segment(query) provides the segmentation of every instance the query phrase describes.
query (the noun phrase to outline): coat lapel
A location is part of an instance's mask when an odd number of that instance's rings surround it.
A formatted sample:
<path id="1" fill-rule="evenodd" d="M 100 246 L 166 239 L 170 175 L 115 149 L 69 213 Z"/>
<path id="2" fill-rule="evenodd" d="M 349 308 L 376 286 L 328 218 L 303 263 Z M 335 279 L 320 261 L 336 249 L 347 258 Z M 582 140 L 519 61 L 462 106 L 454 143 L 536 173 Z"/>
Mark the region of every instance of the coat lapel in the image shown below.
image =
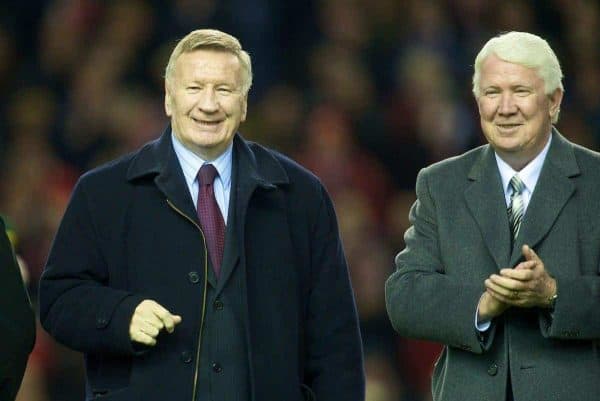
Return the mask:
<path id="1" fill-rule="evenodd" d="M 178 210 L 182 212 L 193 221 L 199 224 L 196 211 L 180 165 L 172 145 L 171 138 L 171 129 L 169 125 L 160 138 L 142 148 L 129 168 L 127 175 L 128 180 L 135 180 L 147 176 L 154 176 L 154 181 L 159 190 L 165 195 L 165 206 L 168 199 Z"/>
<path id="2" fill-rule="evenodd" d="M 469 209 L 480 229 L 484 241 L 498 268 L 500 269 L 508 266 L 510 251 L 510 232 L 503 189 L 493 150 L 490 146 L 485 146 L 479 158 L 470 170 L 468 177 L 472 182 L 466 189 L 464 193 L 465 199 Z"/>
<path id="3" fill-rule="evenodd" d="M 156 186 L 164 193 L 166 197 L 175 207 L 181 211 L 197 224 L 200 224 L 198 218 L 196 209 L 194 206 L 189 189 L 186 182 L 179 162 L 172 148 L 171 148 L 165 168 L 155 179 Z"/>
<path id="4" fill-rule="evenodd" d="M 244 247 L 245 241 L 245 224 L 248 205 L 253 195 L 256 190 L 273 191 L 277 189 L 279 184 L 287 184 L 288 180 L 287 175 L 277 160 L 270 154 L 261 149 L 257 154 L 239 134 L 234 137 L 232 175 L 232 189 L 229 209 L 232 219 L 231 227 L 228 223 L 223 269 L 219 281 L 219 290 L 223 287 L 240 259 L 245 263 Z"/>
<path id="5" fill-rule="evenodd" d="M 267 191 L 277 190 L 278 185 L 286 185 L 289 181 L 286 173 L 279 161 L 262 148 L 254 149 L 239 135 L 234 138 L 234 170 L 236 175 L 237 183 L 235 190 L 237 201 L 235 207 L 238 240 L 242 246 L 245 242 L 244 235 L 244 228 L 248 204 L 255 190 L 259 189 Z"/>
<path id="6" fill-rule="evenodd" d="M 522 229 L 513 249 L 510 266 L 516 265 L 521 257 L 521 246 L 526 244 L 533 248 L 541 241 L 551 228 L 566 203 L 575 192 L 575 186 L 570 178 L 579 175 L 580 171 L 575 158 L 572 145 L 554 129 L 551 145 L 522 223 Z"/>

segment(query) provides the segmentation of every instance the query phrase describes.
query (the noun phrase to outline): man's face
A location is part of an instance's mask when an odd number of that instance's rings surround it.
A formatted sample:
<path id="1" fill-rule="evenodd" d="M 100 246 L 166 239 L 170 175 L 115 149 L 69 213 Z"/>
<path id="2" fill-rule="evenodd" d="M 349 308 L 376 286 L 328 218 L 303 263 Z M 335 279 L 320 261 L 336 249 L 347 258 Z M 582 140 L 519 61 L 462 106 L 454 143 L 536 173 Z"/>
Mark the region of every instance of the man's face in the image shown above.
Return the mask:
<path id="1" fill-rule="evenodd" d="M 558 110 L 563 95 L 559 88 L 552 95 L 546 95 L 544 91 L 544 81 L 540 78 L 535 70 L 516 64 L 504 61 L 493 55 L 486 58 L 481 66 L 480 87 L 481 94 L 477 99 L 482 130 L 488 141 L 500 157 L 517 170 L 521 169 L 541 152 L 547 142 L 551 128 L 551 118 Z"/>
<path id="2" fill-rule="evenodd" d="M 236 55 L 225 51 L 206 49 L 201 49 L 181 54 L 176 61 L 171 79 L 165 86 L 165 113 L 170 117 L 174 134 L 186 147 L 206 160 L 213 160 L 225 151 L 242 121 L 246 119 L 247 95 L 242 91 L 243 71 L 240 62 Z"/>

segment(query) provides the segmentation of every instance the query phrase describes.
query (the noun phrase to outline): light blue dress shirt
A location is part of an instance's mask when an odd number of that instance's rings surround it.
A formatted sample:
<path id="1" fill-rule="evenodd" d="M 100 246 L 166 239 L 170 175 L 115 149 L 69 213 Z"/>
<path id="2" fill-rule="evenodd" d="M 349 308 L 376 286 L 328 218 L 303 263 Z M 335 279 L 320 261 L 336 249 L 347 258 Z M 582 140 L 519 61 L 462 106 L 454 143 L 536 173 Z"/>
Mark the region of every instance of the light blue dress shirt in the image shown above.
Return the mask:
<path id="1" fill-rule="evenodd" d="M 233 144 L 230 144 L 226 151 L 212 161 L 208 161 L 204 160 L 183 145 L 172 132 L 171 136 L 173 147 L 180 164 L 192 199 L 195 207 L 197 207 L 199 184 L 197 175 L 201 166 L 205 164 L 211 164 L 216 168 L 218 175 L 215 179 L 213 186 L 216 201 L 222 214 L 225 224 L 227 224 L 228 211 L 231 188 L 232 160 L 232 150 Z"/>

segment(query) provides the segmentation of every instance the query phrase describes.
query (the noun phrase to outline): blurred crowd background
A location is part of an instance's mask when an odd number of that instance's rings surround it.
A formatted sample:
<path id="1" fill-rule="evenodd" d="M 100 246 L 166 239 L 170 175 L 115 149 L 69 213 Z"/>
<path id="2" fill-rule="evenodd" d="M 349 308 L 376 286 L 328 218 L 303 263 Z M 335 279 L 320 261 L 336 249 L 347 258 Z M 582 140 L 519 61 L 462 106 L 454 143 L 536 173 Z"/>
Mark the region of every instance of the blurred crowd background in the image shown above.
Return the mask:
<path id="1" fill-rule="evenodd" d="M 393 257 L 402 247 L 417 172 L 426 165 L 484 143 L 471 90 L 472 63 L 477 52 L 490 37 L 507 30 L 523 30 L 539 34 L 548 40 L 564 66 L 566 92 L 558 128 L 567 138 L 596 150 L 600 148 L 600 11 L 598 1 L 574 0 L 508 1 L 504 0 L 137 0 L 45 0 L 3 1 L 0 6 L 0 212 L 11 224 L 16 248 L 23 259 L 32 301 L 36 302 L 37 285 L 50 244 L 76 179 L 83 172 L 159 136 L 167 122 L 163 109 L 163 68 L 176 41 L 195 28 L 217 28 L 237 36 L 253 57 L 255 84 L 250 93 L 248 121 L 240 128 L 244 136 L 275 148 L 293 157 L 320 176 L 334 199 L 360 314 L 368 380 L 368 401 L 428 401 L 430 373 L 441 346 L 394 336 L 385 312 L 383 283 L 393 270 Z M 83 399 L 83 368 L 81 355 L 57 345 L 41 328 L 18 401 L 74 401 Z"/>

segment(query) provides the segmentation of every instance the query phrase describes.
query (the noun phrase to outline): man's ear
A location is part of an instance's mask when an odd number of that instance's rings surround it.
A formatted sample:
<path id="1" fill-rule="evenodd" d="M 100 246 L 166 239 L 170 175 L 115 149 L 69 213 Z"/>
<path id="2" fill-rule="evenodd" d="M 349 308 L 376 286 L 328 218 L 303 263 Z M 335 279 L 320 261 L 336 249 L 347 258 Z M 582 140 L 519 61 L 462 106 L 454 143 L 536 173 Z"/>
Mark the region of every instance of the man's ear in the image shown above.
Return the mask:
<path id="1" fill-rule="evenodd" d="M 168 83 L 167 83 L 165 79 L 165 91 L 164 104 L 165 112 L 168 117 L 171 117 L 172 113 L 171 106 L 172 99 Z"/>
<path id="2" fill-rule="evenodd" d="M 549 113 L 551 118 L 552 118 L 557 115 L 560 110 L 560 106 L 562 101 L 563 95 L 563 91 L 559 88 L 557 88 L 552 94 L 548 95 L 549 101 L 550 99 Z"/>
<path id="3" fill-rule="evenodd" d="M 242 107 L 242 112 L 240 121 L 243 122 L 246 120 L 247 110 L 247 93 L 244 97 Z"/>

